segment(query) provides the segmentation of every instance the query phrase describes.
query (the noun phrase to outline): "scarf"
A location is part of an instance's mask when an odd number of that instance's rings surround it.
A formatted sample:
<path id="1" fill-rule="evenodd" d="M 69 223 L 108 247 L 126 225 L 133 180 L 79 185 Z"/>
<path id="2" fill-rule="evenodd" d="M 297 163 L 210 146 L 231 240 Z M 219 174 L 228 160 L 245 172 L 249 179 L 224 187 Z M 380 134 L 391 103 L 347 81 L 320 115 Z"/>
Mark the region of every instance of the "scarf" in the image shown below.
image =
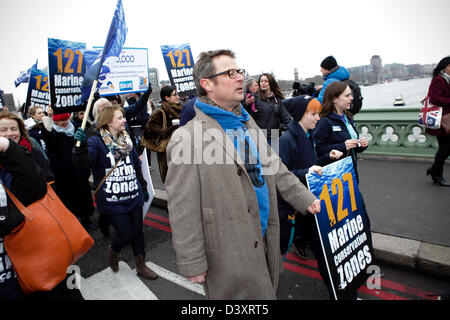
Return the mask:
<path id="1" fill-rule="evenodd" d="M 32 149 L 31 151 L 31 146 L 30 142 L 23 137 L 21 137 L 18 144 L 24 147 L 31 153 Z"/>
<path id="2" fill-rule="evenodd" d="M 121 159 L 127 156 L 132 151 L 133 145 L 131 139 L 126 131 L 122 131 L 122 132 L 118 134 L 117 139 L 113 137 L 113 135 L 106 129 L 100 127 L 99 131 L 104 143 L 113 155 L 116 161 Z"/>
<path id="3" fill-rule="evenodd" d="M 245 122 L 249 121 L 250 117 L 249 113 L 239 104 L 239 112 L 233 109 L 237 114 L 224 109 L 212 106 L 197 99 L 195 104 L 202 112 L 216 120 L 226 133 L 230 139 L 244 163 L 245 169 L 251 180 L 257 198 L 259 210 L 261 226 L 263 237 L 267 228 L 270 209 L 269 196 L 268 188 L 264 177 L 257 147 L 250 135 L 246 132 L 247 128 Z"/>
<path id="4" fill-rule="evenodd" d="M 446 73 L 442 70 L 440 73 L 440 74 L 444 79 L 447 83 L 448 85 L 450 82 L 450 75 Z"/>
<path id="5" fill-rule="evenodd" d="M 177 104 L 169 103 L 165 101 L 161 101 L 161 106 L 166 113 L 168 113 L 172 119 L 179 119 L 180 117 L 181 112 L 182 108 L 183 105 L 179 103 Z"/>
<path id="6" fill-rule="evenodd" d="M 53 123 L 52 127 L 55 131 L 66 134 L 66 135 L 70 137 L 74 136 L 75 129 L 71 121 L 69 121 L 68 124 L 69 125 L 65 128 L 60 127 Z"/>

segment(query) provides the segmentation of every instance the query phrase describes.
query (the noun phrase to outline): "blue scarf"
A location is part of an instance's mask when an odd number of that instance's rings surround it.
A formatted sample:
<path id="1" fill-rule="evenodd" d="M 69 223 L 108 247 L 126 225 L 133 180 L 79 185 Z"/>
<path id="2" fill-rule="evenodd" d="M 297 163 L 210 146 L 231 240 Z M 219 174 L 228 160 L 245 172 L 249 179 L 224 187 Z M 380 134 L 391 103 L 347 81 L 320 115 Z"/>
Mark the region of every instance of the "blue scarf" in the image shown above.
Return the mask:
<path id="1" fill-rule="evenodd" d="M 63 133 L 70 137 L 74 136 L 75 129 L 71 121 L 69 121 L 68 124 L 69 125 L 65 128 L 60 127 L 54 123 L 53 124 L 52 126 L 54 130 L 58 132 Z"/>
<path id="2" fill-rule="evenodd" d="M 258 150 L 255 143 L 251 137 L 247 132 L 247 128 L 245 124 L 250 118 L 248 112 L 241 106 L 242 115 L 240 116 L 220 108 L 211 106 L 197 99 L 196 106 L 203 112 L 217 121 L 221 126 L 231 140 L 238 153 L 243 160 L 246 171 L 252 181 L 253 187 L 257 197 L 262 231 L 263 237 L 267 226 L 270 209 L 268 188 L 263 173 Z"/>

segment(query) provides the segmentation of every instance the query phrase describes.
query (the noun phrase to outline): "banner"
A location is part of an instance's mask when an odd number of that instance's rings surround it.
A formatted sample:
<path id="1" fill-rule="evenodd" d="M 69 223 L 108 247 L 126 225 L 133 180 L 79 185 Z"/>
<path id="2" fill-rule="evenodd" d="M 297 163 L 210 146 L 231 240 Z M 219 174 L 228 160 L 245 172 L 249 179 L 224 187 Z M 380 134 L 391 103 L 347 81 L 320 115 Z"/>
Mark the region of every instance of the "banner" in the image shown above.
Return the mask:
<path id="1" fill-rule="evenodd" d="M 182 44 L 180 45 L 162 45 L 161 48 L 164 60 L 171 84 L 176 89 L 177 93 L 181 96 L 196 95 L 196 88 L 193 79 L 193 70 L 194 62 L 191 50 L 189 44 Z"/>
<path id="2" fill-rule="evenodd" d="M 30 76 L 27 94 L 26 103 L 26 107 L 25 114 L 30 107 L 37 106 L 41 107 L 46 112 L 47 107 L 50 103 L 50 97 L 48 85 L 49 85 L 48 76 L 47 71 L 40 70 L 33 67 L 31 71 Z"/>
<path id="3" fill-rule="evenodd" d="M 49 68 L 50 98 L 52 107 L 54 114 L 58 114 L 84 110 L 84 108 L 78 101 L 81 96 L 81 87 L 86 69 L 86 64 L 83 58 L 83 51 L 86 46 L 84 43 L 75 42 L 49 38 L 48 41 Z"/>
<path id="4" fill-rule="evenodd" d="M 367 270 L 374 258 L 369 219 L 366 211 L 364 202 L 358 188 L 356 176 L 351 157 L 347 157 L 324 167 L 322 177 L 315 173 L 306 174 L 306 178 L 309 188 L 321 201 L 321 210 L 315 217 L 328 270 L 334 293 L 337 300 L 354 298 L 353 295 L 369 276 Z"/>
<path id="5" fill-rule="evenodd" d="M 106 58 L 100 75 L 98 80 L 100 84 L 99 93 L 101 96 L 118 95 L 137 92 L 143 92 L 147 90 L 149 81 L 148 52 L 148 48 L 123 48 L 119 56 L 113 56 Z M 101 46 L 98 50 L 102 50 Z"/>
<path id="6" fill-rule="evenodd" d="M 3 90 L 0 90 L 0 110 L 2 109 L 4 105 L 3 98 Z"/>

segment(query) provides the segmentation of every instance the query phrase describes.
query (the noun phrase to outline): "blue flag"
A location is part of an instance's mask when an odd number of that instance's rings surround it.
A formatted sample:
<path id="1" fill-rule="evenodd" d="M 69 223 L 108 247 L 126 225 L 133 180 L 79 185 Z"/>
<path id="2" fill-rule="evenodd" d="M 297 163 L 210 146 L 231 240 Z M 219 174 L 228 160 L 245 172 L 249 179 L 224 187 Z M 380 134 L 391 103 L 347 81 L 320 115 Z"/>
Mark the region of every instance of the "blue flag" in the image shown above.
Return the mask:
<path id="1" fill-rule="evenodd" d="M 103 49 L 97 57 L 97 58 L 85 74 L 84 77 L 81 90 L 82 94 L 81 99 L 83 103 L 88 100 L 93 83 L 95 80 L 99 80 L 99 76 L 108 72 L 108 70 L 102 70 L 102 66 L 106 58 L 113 56 L 119 56 L 120 53 L 125 42 L 126 36 L 128 30 L 125 21 L 125 17 L 122 2 L 122 0 L 118 0 L 107 38 Z M 97 86 L 97 89 L 100 85 L 100 82 Z"/>
<path id="2" fill-rule="evenodd" d="M 21 71 L 20 74 L 16 80 L 14 81 L 15 87 L 17 87 L 22 83 L 28 83 L 30 76 L 31 70 L 34 68 L 38 69 L 37 68 L 38 59 L 37 61 L 36 59 L 36 63 L 30 68 L 26 71 Z"/>

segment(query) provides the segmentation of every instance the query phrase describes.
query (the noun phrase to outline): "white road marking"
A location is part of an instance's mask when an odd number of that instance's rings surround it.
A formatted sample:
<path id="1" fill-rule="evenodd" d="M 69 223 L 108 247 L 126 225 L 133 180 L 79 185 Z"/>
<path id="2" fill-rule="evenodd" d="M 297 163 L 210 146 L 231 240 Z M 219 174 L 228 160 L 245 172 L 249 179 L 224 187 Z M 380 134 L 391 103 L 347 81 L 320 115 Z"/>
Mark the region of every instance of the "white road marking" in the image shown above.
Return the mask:
<path id="1" fill-rule="evenodd" d="M 161 267 L 147 260 L 146 265 L 161 277 L 178 285 L 183 287 L 184 288 L 194 292 L 201 295 L 205 296 L 205 294 L 204 289 L 202 285 L 197 283 L 193 285 L 190 281 L 183 277 L 179 275 Z"/>

